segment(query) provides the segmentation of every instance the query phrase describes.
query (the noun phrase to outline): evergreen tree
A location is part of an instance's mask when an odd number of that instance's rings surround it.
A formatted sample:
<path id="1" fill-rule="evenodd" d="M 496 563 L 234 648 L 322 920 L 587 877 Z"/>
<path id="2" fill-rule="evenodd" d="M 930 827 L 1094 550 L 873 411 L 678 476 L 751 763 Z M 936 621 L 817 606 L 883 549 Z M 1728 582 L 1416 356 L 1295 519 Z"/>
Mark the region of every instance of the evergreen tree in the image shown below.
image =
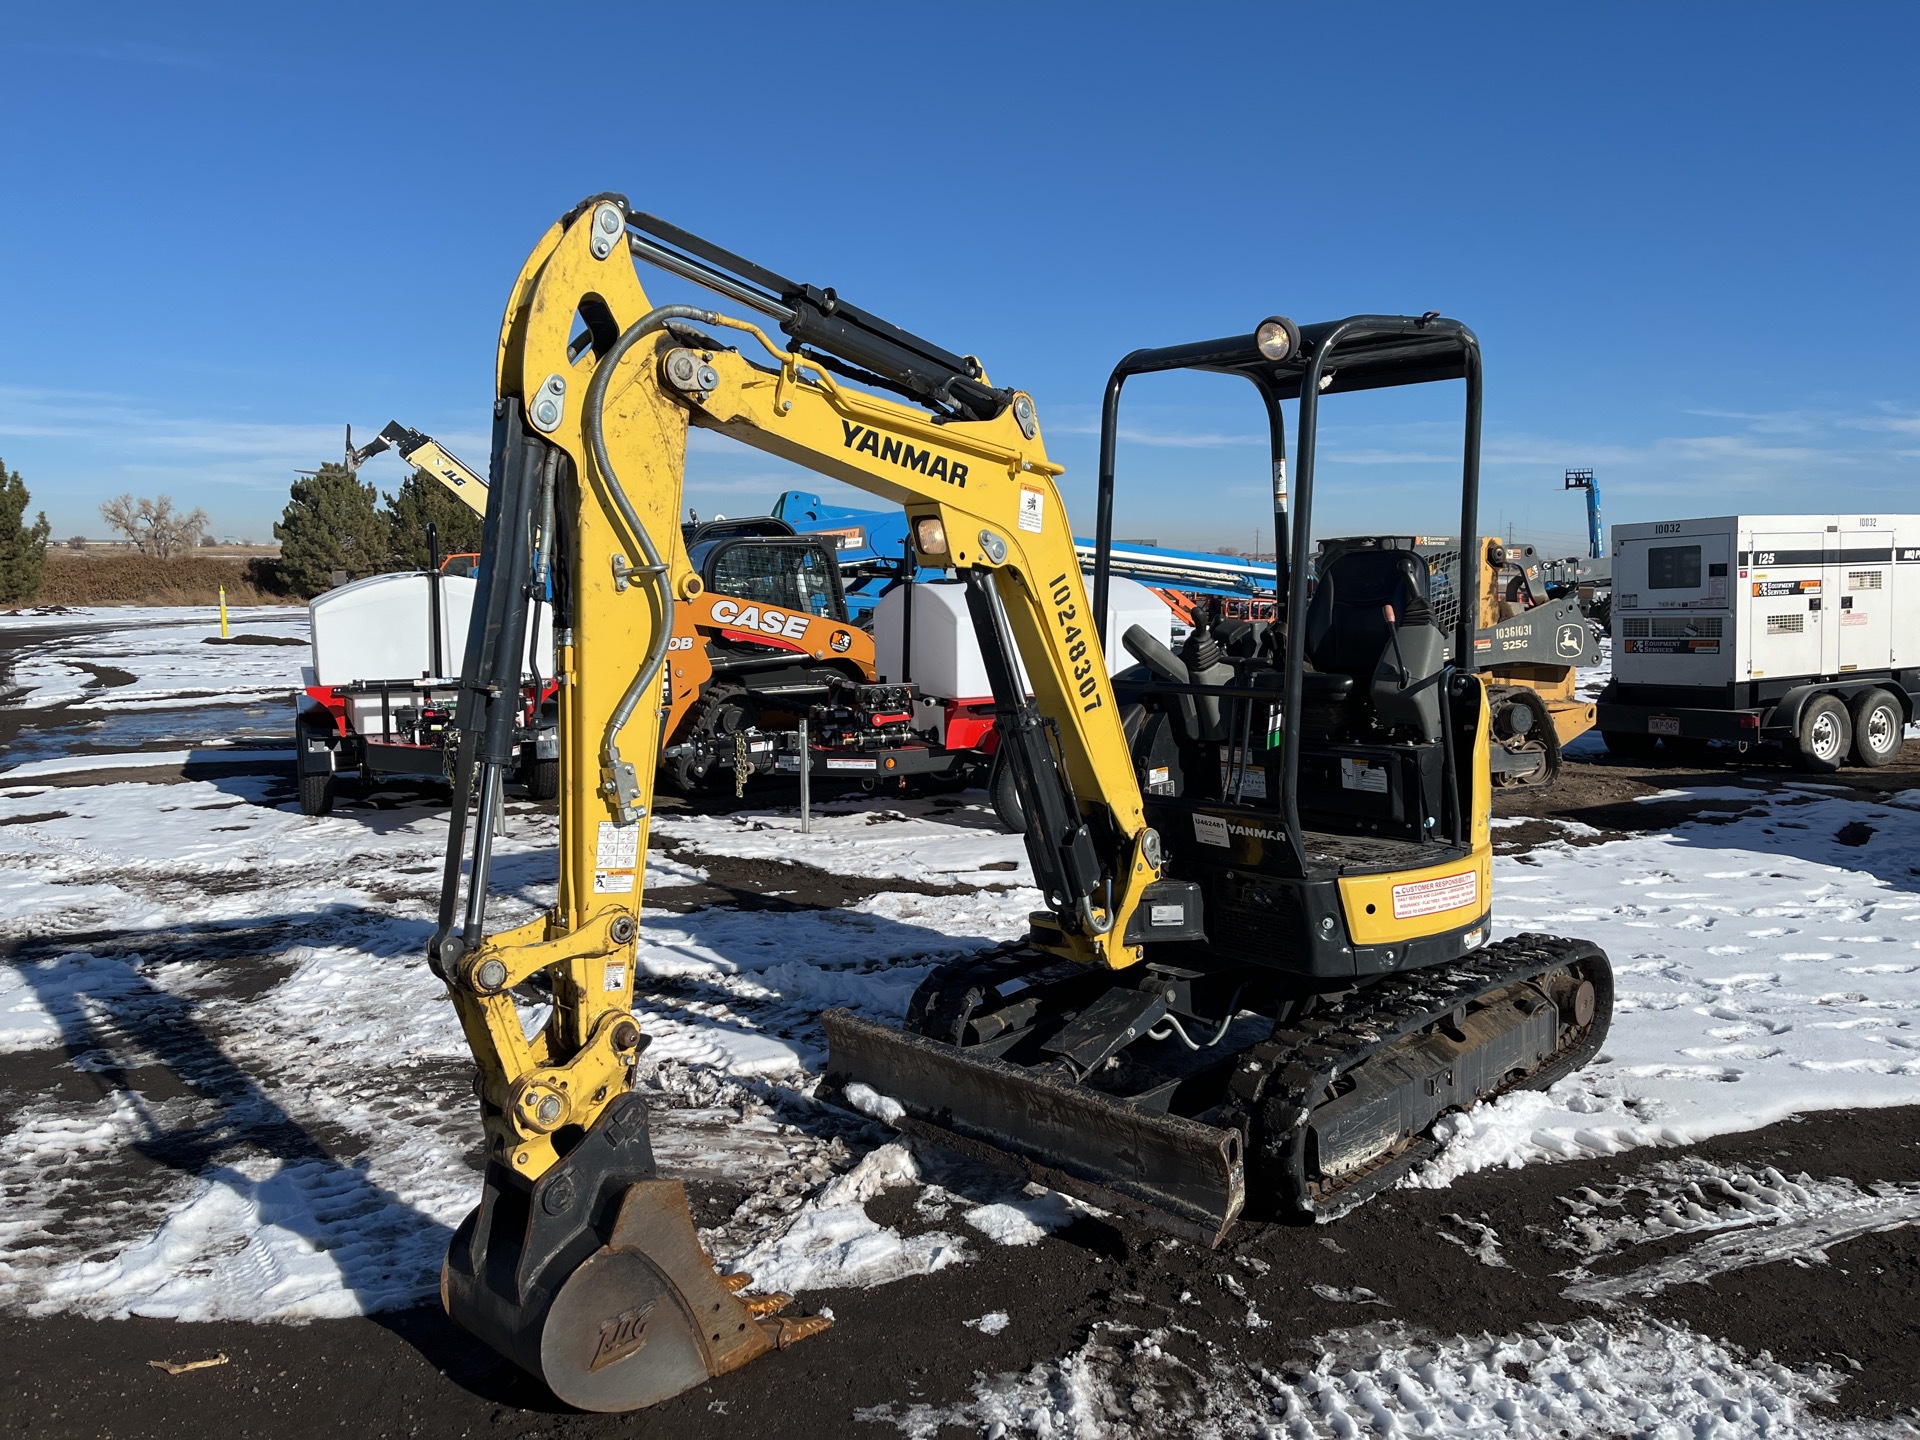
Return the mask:
<path id="1" fill-rule="evenodd" d="M 481 544 L 482 518 L 424 469 L 416 469 L 386 505 L 385 515 L 391 530 L 390 547 L 394 565 L 405 569 L 424 570 L 432 563 L 427 527 L 430 522 L 436 527 L 441 557 L 461 553 L 478 553 Z"/>
<path id="2" fill-rule="evenodd" d="M 371 484 L 363 484 L 343 465 L 335 461 L 295 481 L 282 519 L 273 525 L 273 534 L 282 543 L 278 570 L 282 582 L 291 593 L 310 596 L 331 588 L 333 572 L 343 572 L 350 581 L 388 570 L 389 527 L 377 508 L 377 492 Z"/>
<path id="3" fill-rule="evenodd" d="M 10 472 L 0 460 L 0 601 L 29 599 L 40 589 L 50 527 L 43 511 L 32 525 L 26 524 L 25 515 L 30 496 L 19 471 Z"/>

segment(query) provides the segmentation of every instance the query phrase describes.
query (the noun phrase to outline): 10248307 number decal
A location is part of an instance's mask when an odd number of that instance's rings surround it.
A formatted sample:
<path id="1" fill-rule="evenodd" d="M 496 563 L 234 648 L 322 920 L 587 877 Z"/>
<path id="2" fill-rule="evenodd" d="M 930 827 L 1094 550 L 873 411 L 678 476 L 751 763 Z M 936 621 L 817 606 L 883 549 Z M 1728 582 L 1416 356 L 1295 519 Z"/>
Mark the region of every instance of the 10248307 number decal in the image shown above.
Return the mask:
<path id="1" fill-rule="evenodd" d="M 1061 628 L 1067 661 L 1071 667 L 1073 683 L 1081 700 L 1083 713 L 1090 713 L 1103 705 L 1097 672 L 1098 656 L 1089 644 L 1084 623 L 1073 600 L 1073 589 L 1065 572 L 1049 584 L 1049 597 L 1056 624 Z"/>

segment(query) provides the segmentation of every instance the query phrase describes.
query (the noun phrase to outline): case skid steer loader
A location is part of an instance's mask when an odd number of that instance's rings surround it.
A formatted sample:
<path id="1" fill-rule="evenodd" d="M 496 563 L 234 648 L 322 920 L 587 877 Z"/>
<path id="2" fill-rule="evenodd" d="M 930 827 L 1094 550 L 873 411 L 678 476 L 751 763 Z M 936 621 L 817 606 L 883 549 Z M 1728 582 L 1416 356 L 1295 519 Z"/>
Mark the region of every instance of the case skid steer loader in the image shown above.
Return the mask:
<path id="1" fill-rule="evenodd" d="M 1043 907 L 1024 942 L 931 973 L 899 1026 L 829 1011 L 828 1094 L 862 1083 L 899 1102 L 898 1127 L 1180 1232 L 1215 1241 L 1243 1214 L 1332 1216 L 1391 1182 L 1430 1147 L 1428 1128 L 1443 1112 L 1564 1075 L 1595 1053 L 1612 1010 L 1609 964 L 1591 943 L 1532 935 L 1491 943 L 1487 699 L 1473 666 L 1472 603 L 1463 604 L 1450 661 L 1419 556 L 1395 549 L 1343 556 L 1306 600 L 1317 405 L 1345 390 L 1463 378 L 1462 533 L 1474 533 L 1481 370 L 1472 332 L 1441 317 L 1360 316 L 1301 328 L 1277 317 L 1240 336 L 1131 354 L 1112 376 L 1103 428 L 1098 549 L 1110 552 L 1117 403 L 1128 375 L 1183 367 L 1225 372 L 1252 382 L 1284 462 L 1283 401 L 1299 400 L 1295 495 L 1277 619 L 1209 633 L 1176 655 L 1136 630 L 1117 638 L 1141 663 L 1116 682 L 1103 663 L 1104 557 L 1090 601 L 1031 397 L 993 384 L 978 362 L 922 340 L 820 288 L 795 283 L 603 194 L 584 201 L 543 236 L 513 286 L 502 331 L 484 556 L 466 660 L 455 794 L 439 923 L 431 947 L 479 1064 L 487 1162 L 481 1202 L 452 1239 L 442 1289 L 453 1318 L 582 1409 L 644 1407 L 823 1328 L 824 1320 L 782 1316 L 787 1297 L 743 1298 L 700 1251 L 682 1186 L 657 1176 L 632 1067 L 646 1040 L 635 1014 L 636 946 L 669 652 L 679 609 L 700 594 L 677 521 L 688 426 L 741 441 L 904 506 L 919 563 L 958 571 L 987 664 Z M 545 916 L 496 934 L 486 931 L 490 846 L 510 755 L 511 687 L 529 602 L 551 579 L 559 643 L 562 785 L 558 901 Z M 726 310 L 651 303 L 635 276 L 638 257 L 776 323 L 785 341 Z M 537 979 L 554 1001 L 544 1028 L 526 1035 L 512 991 Z"/>

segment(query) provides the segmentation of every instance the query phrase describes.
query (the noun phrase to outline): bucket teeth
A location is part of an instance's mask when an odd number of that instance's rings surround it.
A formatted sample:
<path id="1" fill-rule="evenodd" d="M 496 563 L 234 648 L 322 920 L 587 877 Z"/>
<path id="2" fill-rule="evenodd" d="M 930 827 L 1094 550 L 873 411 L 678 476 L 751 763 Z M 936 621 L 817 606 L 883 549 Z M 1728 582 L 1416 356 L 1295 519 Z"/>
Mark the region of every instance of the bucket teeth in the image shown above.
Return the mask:
<path id="1" fill-rule="evenodd" d="M 749 1314 L 758 1317 L 775 1314 L 793 1304 L 793 1296 L 784 1294 L 772 1294 L 770 1295 L 743 1297 L 741 1302 Z"/>
<path id="2" fill-rule="evenodd" d="M 753 1277 L 743 1273 L 719 1275 L 720 1283 L 731 1293 L 737 1293 L 751 1285 Z"/>
<path id="3" fill-rule="evenodd" d="M 833 1323 L 825 1316 L 762 1318 L 758 1323 L 775 1348 L 784 1349 L 800 1341 L 825 1331 Z"/>

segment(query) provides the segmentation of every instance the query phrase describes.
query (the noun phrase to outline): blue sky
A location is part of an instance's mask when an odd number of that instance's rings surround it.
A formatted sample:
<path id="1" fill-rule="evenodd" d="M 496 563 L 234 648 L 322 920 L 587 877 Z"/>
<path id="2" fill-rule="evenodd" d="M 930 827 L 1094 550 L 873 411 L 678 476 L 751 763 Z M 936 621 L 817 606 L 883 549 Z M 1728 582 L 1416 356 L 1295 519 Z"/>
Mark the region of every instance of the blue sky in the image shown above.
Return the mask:
<path id="1" fill-rule="evenodd" d="M 366 436 L 396 417 L 483 461 L 495 334 L 508 283 L 544 226 L 583 195 L 609 189 L 780 271 L 817 283 L 987 364 L 995 381 L 1032 391 L 1080 527 L 1089 529 L 1098 399 L 1111 364 L 1130 348 L 1244 331 L 1263 315 L 1442 310 L 1474 326 L 1488 357 L 1484 522 L 1576 546 L 1584 512 L 1560 487 L 1567 466 L 1598 470 L 1611 522 L 1737 510 L 1920 510 L 1920 364 L 1915 345 L 1920 6 L 1631 5 L 1051 6 L 124 6 L 15 12 L 0 43 L 0 451 L 62 534 L 100 533 L 99 500 L 128 489 L 204 506 L 220 534 L 265 538 L 295 470 L 338 456 L 344 423 Z M 1134 382 L 1120 460 L 1122 534 L 1244 549 L 1262 524 L 1263 426 L 1244 384 L 1196 376 Z M 1446 527 L 1459 386 L 1327 406 L 1317 532 Z M 704 513 L 758 513 L 785 487 L 832 488 L 757 454 L 709 441 L 691 457 L 687 499 Z M 402 473 L 390 459 L 365 474 L 390 487 Z"/>

